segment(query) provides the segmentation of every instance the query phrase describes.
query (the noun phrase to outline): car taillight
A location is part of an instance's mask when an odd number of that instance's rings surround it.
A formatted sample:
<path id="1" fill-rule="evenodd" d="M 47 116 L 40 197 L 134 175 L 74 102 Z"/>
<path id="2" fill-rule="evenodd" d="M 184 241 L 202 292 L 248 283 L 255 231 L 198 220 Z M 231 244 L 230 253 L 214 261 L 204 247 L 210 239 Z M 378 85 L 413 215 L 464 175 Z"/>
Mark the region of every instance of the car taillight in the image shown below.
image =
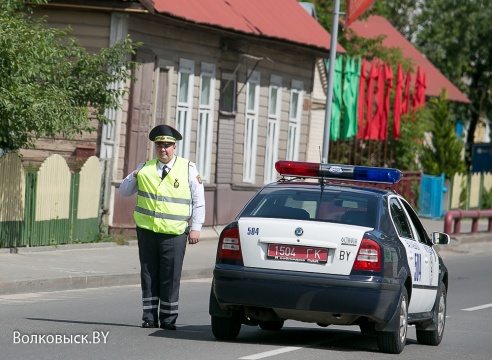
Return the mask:
<path id="1" fill-rule="evenodd" d="M 217 262 L 238 265 L 243 265 L 243 262 L 239 234 L 239 230 L 237 226 L 234 226 L 229 228 L 225 228 L 221 234 L 218 245 Z"/>
<path id="2" fill-rule="evenodd" d="M 372 240 L 364 238 L 361 243 L 356 259 L 353 265 L 352 270 L 365 271 L 374 271 L 378 272 L 381 271 L 381 250 L 379 244 Z"/>

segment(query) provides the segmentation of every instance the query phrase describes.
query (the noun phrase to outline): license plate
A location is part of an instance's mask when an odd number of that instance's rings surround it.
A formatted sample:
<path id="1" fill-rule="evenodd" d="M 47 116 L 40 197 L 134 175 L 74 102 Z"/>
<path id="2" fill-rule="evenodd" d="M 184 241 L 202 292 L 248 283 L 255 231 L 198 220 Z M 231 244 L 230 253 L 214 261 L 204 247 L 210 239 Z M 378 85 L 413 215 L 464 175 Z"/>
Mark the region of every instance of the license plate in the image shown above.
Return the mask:
<path id="1" fill-rule="evenodd" d="M 267 259 L 301 262 L 313 263 L 322 264 L 327 263 L 328 254 L 328 250 L 324 248 L 310 247 L 291 245 L 273 244 L 268 245 Z"/>

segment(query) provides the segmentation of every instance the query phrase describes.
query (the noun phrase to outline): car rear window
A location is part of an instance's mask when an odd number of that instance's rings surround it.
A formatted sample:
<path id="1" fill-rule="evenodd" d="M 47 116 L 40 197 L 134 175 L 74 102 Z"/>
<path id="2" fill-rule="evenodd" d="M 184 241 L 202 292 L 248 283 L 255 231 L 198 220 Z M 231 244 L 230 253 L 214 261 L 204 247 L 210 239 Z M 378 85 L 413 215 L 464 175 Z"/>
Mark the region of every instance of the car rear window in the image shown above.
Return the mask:
<path id="1" fill-rule="evenodd" d="M 371 227 L 375 227 L 377 195 L 362 192 L 338 190 L 325 190 L 322 192 L 318 187 L 316 190 L 310 189 L 292 189 L 264 188 L 254 197 L 240 215 L 240 217 L 258 217 L 292 219 L 332 222 L 355 225 Z"/>

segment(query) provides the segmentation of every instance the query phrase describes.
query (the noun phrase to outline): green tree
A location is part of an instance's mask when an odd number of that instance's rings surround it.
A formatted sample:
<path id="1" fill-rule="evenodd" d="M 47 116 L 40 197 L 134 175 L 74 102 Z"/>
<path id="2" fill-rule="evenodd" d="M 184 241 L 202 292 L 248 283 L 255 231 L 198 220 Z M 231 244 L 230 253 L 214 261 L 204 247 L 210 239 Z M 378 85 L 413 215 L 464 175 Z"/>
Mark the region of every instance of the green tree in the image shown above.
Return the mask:
<path id="1" fill-rule="evenodd" d="M 137 64 L 129 59 L 129 54 L 134 54 L 138 44 L 133 43 L 129 38 L 109 48 L 102 49 L 99 54 L 90 54 L 70 36 L 70 29 L 56 29 L 47 27 L 45 18 L 36 19 L 31 16 L 24 0 L 1 0 L 0 9 L 0 149 L 15 151 L 19 149 L 33 147 L 37 138 L 60 136 L 71 138 L 85 131 L 92 131 L 91 117 L 104 122 L 110 121 L 104 115 L 105 110 L 119 107 L 119 98 L 128 90 L 123 87 L 112 89 L 110 84 L 125 84 L 131 77 L 131 71 Z M 35 0 L 30 3 L 44 3 L 48 0 Z"/>
<path id="2" fill-rule="evenodd" d="M 468 128 L 465 148 L 466 152 L 465 158 L 468 169 L 471 163 L 471 153 L 476 128 L 479 123 L 492 118 L 492 44 L 490 40 L 492 36 L 492 2 L 488 0 L 426 0 L 415 2 L 411 11 L 404 13 L 398 13 L 390 9 L 396 7 L 400 4 L 387 0 L 378 0 L 374 7 L 379 11 L 411 41 L 415 44 L 438 69 L 467 95 L 471 102 L 471 106 L 461 106 L 454 111 L 461 116 Z"/>
<path id="3" fill-rule="evenodd" d="M 462 140 L 458 137 L 455 131 L 455 122 L 452 118 L 445 92 L 442 92 L 438 98 L 431 99 L 429 105 L 429 115 L 431 127 L 431 142 L 429 146 L 425 146 L 420 160 L 425 173 L 428 174 L 438 176 L 443 172 L 448 180 L 457 173 L 461 173 L 465 171 L 465 164 L 462 158 L 463 144 Z"/>
<path id="4" fill-rule="evenodd" d="M 394 152 L 393 156 L 394 162 L 392 166 L 403 170 L 416 171 L 421 170 L 421 166 L 418 160 L 422 155 L 424 149 L 423 140 L 426 132 L 430 131 L 430 124 L 428 120 L 427 112 L 426 108 L 420 108 L 416 112 L 402 116 L 400 127 L 401 137 L 399 140 L 393 140 L 394 144 L 393 145 Z"/>

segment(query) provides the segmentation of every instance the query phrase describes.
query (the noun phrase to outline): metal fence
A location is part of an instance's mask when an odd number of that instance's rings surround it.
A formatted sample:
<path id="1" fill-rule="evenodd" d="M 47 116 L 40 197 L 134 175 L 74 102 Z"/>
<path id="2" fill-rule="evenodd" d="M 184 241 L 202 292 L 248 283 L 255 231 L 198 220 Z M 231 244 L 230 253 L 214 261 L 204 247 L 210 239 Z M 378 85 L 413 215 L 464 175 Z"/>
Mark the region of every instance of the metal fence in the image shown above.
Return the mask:
<path id="1" fill-rule="evenodd" d="M 102 184 L 102 169 L 98 158 L 94 156 L 87 159 L 79 173 L 71 173 L 65 160 L 59 155 L 53 155 L 46 159 L 36 173 L 26 173 L 19 156 L 12 153 L 8 153 L 0 158 L 0 248 L 8 248 L 34 246 L 57 245 L 71 243 L 94 242 L 99 235 L 101 190 Z"/>

